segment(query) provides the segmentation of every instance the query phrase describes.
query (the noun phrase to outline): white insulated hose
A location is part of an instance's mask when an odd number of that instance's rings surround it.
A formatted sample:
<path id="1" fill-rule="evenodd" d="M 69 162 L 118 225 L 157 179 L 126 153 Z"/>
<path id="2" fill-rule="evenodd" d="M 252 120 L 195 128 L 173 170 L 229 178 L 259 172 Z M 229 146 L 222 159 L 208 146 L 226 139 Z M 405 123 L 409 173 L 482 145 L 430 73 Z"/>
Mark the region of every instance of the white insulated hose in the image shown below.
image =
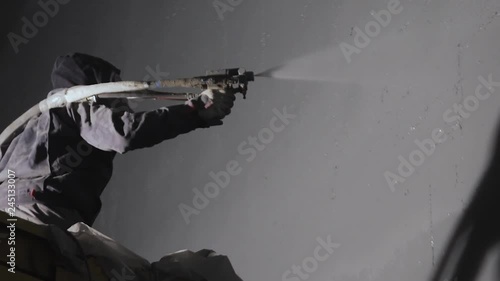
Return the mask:
<path id="1" fill-rule="evenodd" d="M 90 85 L 78 86 L 62 89 L 32 107 L 13 122 L 0 134 L 0 146 L 11 140 L 15 132 L 22 127 L 32 118 L 53 108 L 65 107 L 68 104 L 84 100 L 93 96 L 106 93 L 116 93 L 145 90 L 151 86 L 146 82 L 121 81 L 119 82 L 113 82 Z M 2 156 L 0 150 L 0 159 Z"/>

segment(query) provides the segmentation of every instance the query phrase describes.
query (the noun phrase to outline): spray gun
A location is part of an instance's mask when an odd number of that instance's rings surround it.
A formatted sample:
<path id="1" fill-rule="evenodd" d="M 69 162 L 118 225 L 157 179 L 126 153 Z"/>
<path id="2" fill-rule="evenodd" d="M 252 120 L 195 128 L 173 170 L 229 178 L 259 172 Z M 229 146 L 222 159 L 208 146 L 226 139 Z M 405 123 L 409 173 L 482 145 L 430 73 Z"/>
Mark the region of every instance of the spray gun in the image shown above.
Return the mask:
<path id="1" fill-rule="evenodd" d="M 232 89 L 232 91 L 242 93 L 244 100 L 248 89 L 248 82 L 254 81 L 254 73 L 243 68 L 232 68 L 230 69 L 223 69 L 207 71 L 205 76 L 201 76 L 190 78 L 152 81 L 146 82 L 148 87 L 139 91 L 132 92 L 112 93 L 105 93 L 97 95 L 100 98 L 127 98 L 132 99 L 136 98 L 143 99 L 148 99 L 181 100 L 185 100 L 196 97 L 198 95 L 191 93 L 182 93 L 164 92 L 159 90 L 167 88 L 196 88 L 204 90 L 208 89 L 221 90 L 225 90 Z M 95 99 L 95 96 L 90 98 Z"/>
<path id="2" fill-rule="evenodd" d="M 44 100 L 36 104 L 13 122 L 0 134 L 0 146 L 2 146 L 14 138 L 16 134 L 31 118 L 36 116 L 53 108 L 64 107 L 68 104 L 75 102 L 90 102 L 95 101 L 99 98 L 114 98 L 168 100 L 186 100 L 196 97 L 198 94 L 188 93 L 182 93 L 164 92 L 159 90 L 166 88 L 196 88 L 204 90 L 208 89 L 221 90 L 229 90 L 242 93 L 245 99 L 248 88 L 248 82 L 254 81 L 254 73 L 241 68 L 232 68 L 209 71 L 203 76 L 190 78 L 163 80 L 145 82 L 125 81 L 76 86 L 70 88 L 60 89 Z M 2 154 L 0 150 L 0 159 Z"/>
<path id="3" fill-rule="evenodd" d="M 224 69 L 208 71 L 206 72 L 206 76 L 203 76 L 185 79 L 164 80 L 153 82 L 149 82 L 153 89 L 156 88 L 181 87 L 200 88 L 205 90 L 208 89 L 216 89 L 220 90 L 233 89 L 234 91 L 242 93 L 245 99 L 248 88 L 248 82 L 254 81 L 254 73 L 246 70 L 243 68 L 233 68 L 231 69 Z"/>

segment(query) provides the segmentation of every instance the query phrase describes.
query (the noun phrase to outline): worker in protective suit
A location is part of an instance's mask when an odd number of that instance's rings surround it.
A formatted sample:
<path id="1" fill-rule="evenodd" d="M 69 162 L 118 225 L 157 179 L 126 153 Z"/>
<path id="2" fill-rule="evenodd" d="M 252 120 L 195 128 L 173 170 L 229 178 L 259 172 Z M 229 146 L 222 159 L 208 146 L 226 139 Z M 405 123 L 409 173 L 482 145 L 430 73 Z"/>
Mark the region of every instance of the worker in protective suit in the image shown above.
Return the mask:
<path id="1" fill-rule="evenodd" d="M 113 169 L 112 163 L 116 153 L 122 154 L 132 150 L 153 146 L 163 141 L 194 130 L 222 124 L 222 119 L 229 114 L 235 98 L 233 94 L 214 91 L 205 91 L 198 98 L 181 105 L 170 106 L 147 112 L 133 112 L 126 99 L 101 99 L 94 102 L 73 103 L 61 108 L 55 108 L 29 121 L 23 132 L 2 148 L 2 157 L 0 161 L 0 171 L 10 169 L 16 173 L 17 215 L 34 222 L 57 224 L 65 229 L 77 222 L 84 222 L 91 227 L 100 210 L 101 206 L 100 196 L 111 177 Z M 56 60 L 52 75 L 52 84 L 55 89 L 109 82 L 121 81 L 120 70 L 104 60 L 87 55 L 77 53 L 60 57 Z M 7 177 L 0 179 L 0 207 L 7 208 Z"/>
<path id="2" fill-rule="evenodd" d="M 73 233 L 82 233 L 77 230 L 92 226 L 101 208 L 100 196 L 112 176 L 114 156 L 118 153 L 122 154 L 132 150 L 149 147 L 199 128 L 206 128 L 223 124 L 222 119 L 229 114 L 235 100 L 234 93 L 221 91 L 206 90 L 196 98 L 179 105 L 164 107 L 152 111 L 134 112 L 130 107 L 126 99 L 98 99 L 93 102 L 70 103 L 65 107 L 52 109 L 30 120 L 23 129 L 9 143 L 2 145 L 0 163 L 0 210 L 7 211 L 9 207 L 7 170 L 15 171 L 16 180 L 16 216 L 38 224 L 56 225 L 65 230 L 73 226 Z M 108 62 L 89 55 L 76 53 L 57 58 L 51 77 L 54 89 L 67 88 L 75 86 L 120 81 L 120 70 Z M 200 252 L 208 259 L 209 252 Z M 96 240 L 95 236 L 84 241 Z M 57 91 L 53 89 L 49 96 Z M 115 250 L 120 247 L 111 246 Z"/>

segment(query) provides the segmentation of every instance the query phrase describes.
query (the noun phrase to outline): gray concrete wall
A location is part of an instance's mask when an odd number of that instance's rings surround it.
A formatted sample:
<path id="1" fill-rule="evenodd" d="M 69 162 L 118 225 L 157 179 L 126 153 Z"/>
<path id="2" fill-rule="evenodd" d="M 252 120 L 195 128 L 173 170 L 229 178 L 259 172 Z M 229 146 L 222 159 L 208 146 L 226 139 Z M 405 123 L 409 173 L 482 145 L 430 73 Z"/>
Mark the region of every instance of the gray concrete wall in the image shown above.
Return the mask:
<path id="1" fill-rule="evenodd" d="M 481 83 L 478 76 L 500 81 L 499 47 L 500 3 L 494 0 L 462 1 L 383 1 L 379 0 L 221 1 L 235 4 L 219 15 L 212 1 L 119 1 L 111 2 L 74 0 L 62 5 L 57 13 L 16 51 L 5 34 L 12 32 L 22 36 L 23 16 L 30 20 L 43 8 L 35 2 L 1 10 L 8 24 L 2 26 L 1 81 L 3 99 L 0 123 L 3 127 L 30 106 L 43 98 L 50 89 L 49 75 L 55 56 L 74 51 L 85 52 L 107 59 L 122 69 L 124 79 L 136 80 L 199 75 L 208 69 L 242 66 L 257 71 L 284 64 L 274 75 L 283 78 L 299 78 L 304 80 L 259 79 L 251 85 L 247 100 L 238 99 L 233 112 L 221 127 L 199 130 L 153 147 L 117 157 L 114 177 L 102 197 L 104 206 L 95 227 L 152 261 L 179 249 L 212 248 L 230 257 L 236 270 L 244 280 L 421 280 L 428 277 L 438 259 L 453 225 L 469 198 L 486 164 L 497 118 L 500 88 L 474 105 L 475 90 Z M 238 163 L 239 173 L 229 176 L 229 183 L 186 221 L 180 211 L 180 203 L 193 208 L 194 189 L 201 190 L 215 180 L 209 174 L 227 170 L 227 163 Z M 389 11 L 391 18 L 378 30 L 372 25 L 370 42 L 354 41 L 381 10 Z M 433 137 L 442 141 L 425 155 L 416 143 Z M 284 108 L 292 117 L 280 128 L 269 125 Z M 399 173 L 400 156 L 407 161 L 414 156 L 414 172 Z M 470 102 L 460 120 L 452 120 L 456 114 L 446 112 L 465 101 Z M 333 241 L 332 252 L 322 251 L 314 258 L 320 239 Z M 135 110 L 150 109 L 167 103 L 143 102 Z M 389 172 L 401 177 L 392 189 L 385 177 Z M 248 137 L 260 137 L 265 141 L 252 149 Z M 354 51 L 347 57 L 342 48 Z M 304 275 L 296 274 L 299 265 Z M 267 135 L 274 128 L 272 139 Z"/>

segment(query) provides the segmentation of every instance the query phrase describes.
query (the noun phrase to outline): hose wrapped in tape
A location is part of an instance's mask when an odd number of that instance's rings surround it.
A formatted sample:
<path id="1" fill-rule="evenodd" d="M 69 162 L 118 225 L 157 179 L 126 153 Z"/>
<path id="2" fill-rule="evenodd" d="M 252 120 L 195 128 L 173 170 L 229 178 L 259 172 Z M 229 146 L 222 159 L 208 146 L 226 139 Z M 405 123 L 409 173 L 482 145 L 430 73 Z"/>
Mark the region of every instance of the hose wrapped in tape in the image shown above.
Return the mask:
<path id="1" fill-rule="evenodd" d="M 63 107 L 70 103 L 87 100 L 85 99 L 104 93 L 115 93 L 144 90 L 149 88 L 149 84 L 146 82 L 123 81 L 119 82 L 113 82 L 90 85 L 76 86 L 69 88 L 58 89 L 54 94 L 36 104 L 10 124 L 0 135 L 0 147 L 11 141 L 15 137 L 15 133 L 20 129 L 32 118 L 37 116 L 41 113 L 45 112 L 53 108 Z M 0 160 L 2 157 L 2 151 L 0 151 Z"/>

